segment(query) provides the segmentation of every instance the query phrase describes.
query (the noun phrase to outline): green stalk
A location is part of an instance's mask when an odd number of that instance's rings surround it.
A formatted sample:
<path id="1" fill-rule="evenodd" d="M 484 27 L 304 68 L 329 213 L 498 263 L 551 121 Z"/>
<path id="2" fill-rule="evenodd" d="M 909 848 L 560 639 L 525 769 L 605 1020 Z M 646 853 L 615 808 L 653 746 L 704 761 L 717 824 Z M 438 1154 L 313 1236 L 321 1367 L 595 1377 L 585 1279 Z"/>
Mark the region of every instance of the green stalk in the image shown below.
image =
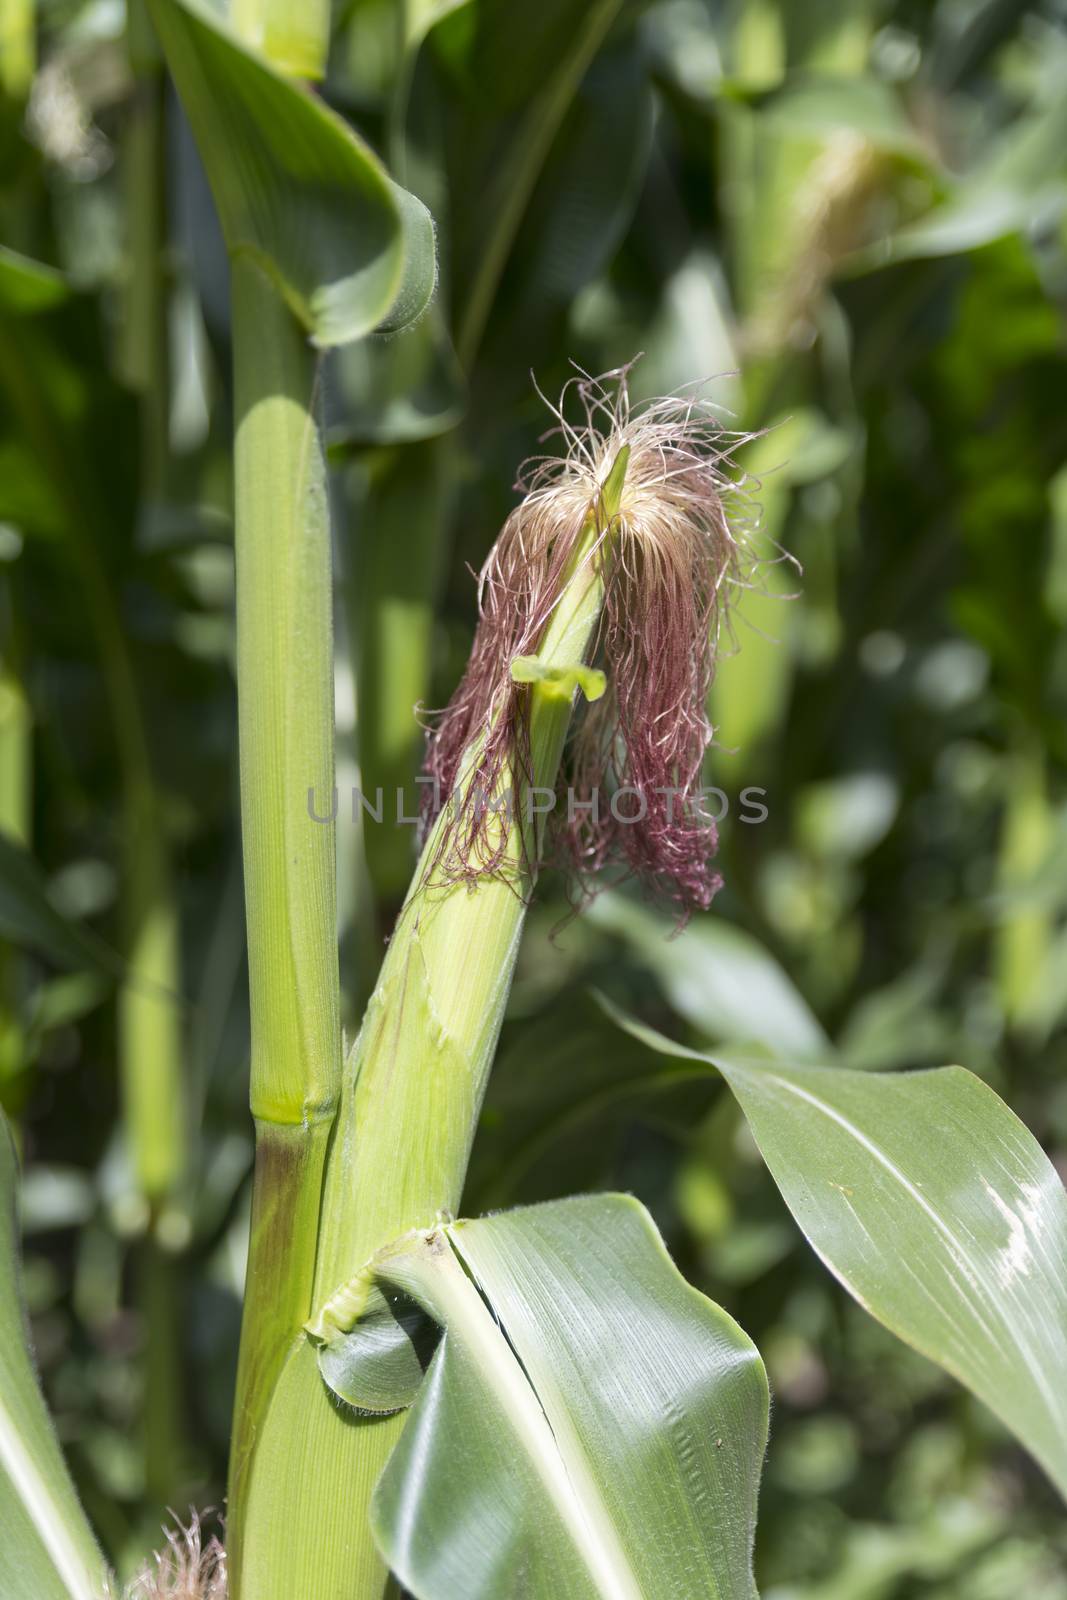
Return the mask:
<path id="1" fill-rule="evenodd" d="M 537 842 L 512 827 L 508 837 L 511 882 L 486 878 L 475 889 L 442 883 L 436 860 L 443 815 L 427 844 L 348 1067 L 325 1182 L 315 1283 L 316 1306 L 394 1237 L 459 1206 L 472 1138 L 504 1012 L 534 869 Z M 244 1594 L 275 1600 L 313 1593 L 317 1600 L 372 1600 L 385 1592 L 387 1576 L 369 1530 L 369 1500 L 404 1418 L 365 1421 L 341 1414 L 321 1383 L 312 1347 L 306 1343 L 295 1348 L 279 1380 L 252 1495 L 257 1536 L 246 1555 Z M 530 731 L 533 781 L 553 788 L 572 712 L 574 673 L 581 671 L 602 605 L 602 582 L 589 559 L 598 526 L 591 515 L 573 571 L 541 644 L 539 666 L 547 676 L 530 684 Z M 628 452 L 623 451 L 602 494 L 602 519 L 615 513 Z"/>
<path id="2" fill-rule="evenodd" d="M 1003 1011 L 1013 1029 L 1024 1029 L 1039 1019 L 1042 981 L 1046 974 L 1055 921 L 1048 904 L 1034 889 L 1051 849 L 1054 832 L 1054 814 L 1048 798 L 1043 752 L 1023 746 L 1008 766 L 1009 779 L 999 845 L 998 880 L 1007 907 L 994 932 L 993 951 L 995 977 Z"/>
<path id="3" fill-rule="evenodd" d="M 438 546 L 446 462 L 439 439 L 374 452 L 368 464 L 369 482 L 358 507 L 361 531 L 354 581 L 349 584 L 349 609 L 357 644 L 358 719 L 357 734 L 361 787 L 373 807 L 381 790 L 383 819 L 365 818 L 367 868 L 382 915 L 383 933 L 391 928 L 410 881 L 413 853 L 412 826 L 397 824 L 397 808 L 402 794 L 405 816 L 416 815 L 417 793 L 414 780 L 421 759 L 422 735 L 412 710 L 426 695 L 429 678 L 435 592 L 439 567 Z"/>
<path id="4" fill-rule="evenodd" d="M 137 1250 L 137 1290 L 148 1330 L 158 1301 L 158 1252 L 182 1244 L 188 1224 L 173 1201 L 187 1165 L 177 996 L 179 992 L 177 920 L 164 830 L 152 778 L 135 674 L 109 576 L 100 558 L 108 517 L 92 462 L 87 458 L 79 418 L 68 418 L 45 379 L 49 366 L 40 360 L 33 323 L 10 318 L 0 323 L 0 381 L 30 444 L 62 496 L 69 559 L 96 641 L 118 755 L 122 794 L 122 867 L 124 942 L 128 967 L 118 1002 L 119 1070 L 126 1144 L 134 1181 L 136 1223 L 152 1231 Z M 149 1332 L 143 1419 L 146 1461 L 152 1492 L 164 1503 L 175 1499 L 181 1462 L 176 1358 L 162 1370 L 158 1332 Z M 175 1316 L 169 1310 L 163 1317 L 169 1339 Z"/>
<path id="5" fill-rule="evenodd" d="M 127 248 L 119 363 L 123 377 L 138 394 L 141 425 L 142 497 L 151 499 L 162 491 L 169 441 L 169 370 L 165 252 L 166 247 L 165 122 L 166 84 L 159 48 L 143 0 L 127 0 L 127 46 L 134 86 L 123 135 L 123 154 Z"/>
<path id="6" fill-rule="evenodd" d="M 237 651 L 241 802 L 251 1021 L 250 1101 L 256 1132 L 251 1226 L 231 1450 L 227 1542 L 231 1596 L 259 1592 L 244 1580 L 245 1548 L 258 1534 L 246 1525 L 257 1449 L 280 1369 L 310 1310 L 323 1169 L 341 1080 L 340 992 L 337 947 L 335 827 L 311 818 L 331 815 L 334 784 L 334 719 L 331 546 L 323 444 L 314 408 L 317 368 L 305 336 L 261 269 L 248 257 L 235 256 L 231 271 L 235 415 L 235 507 Z M 325 0 L 233 0 L 231 19 L 237 32 L 283 70 L 311 80 L 325 75 L 330 10 Z"/>
<path id="7" fill-rule="evenodd" d="M 160 1509 L 174 1501 L 185 1486 L 187 1458 L 184 1438 L 180 1336 L 181 1266 L 175 1255 L 188 1242 L 189 1226 L 182 1190 L 188 1174 L 190 1127 L 179 999 L 182 989 L 180 920 L 160 799 L 151 777 L 143 737 L 125 783 L 123 843 L 123 911 L 129 974 L 119 996 L 119 1060 L 126 1138 L 138 1196 L 150 1228 L 136 1252 L 135 1288 L 145 1335 L 142 1422 L 147 1493 Z M 140 428 L 140 497 L 143 516 L 163 495 L 169 444 L 169 375 L 166 277 L 165 82 L 157 43 L 142 0 L 128 0 L 127 45 L 134 86 L 123 137 L 127 261 L 118 367 L 137 397 Z"/>
<path id="8" fill-rule="evenodd" d="M 153 1519 L 162 1521 L 167 1510 L 191 1482 L 184 1410 L 186 1402 L 183 1369 L 183 1308 L 185 1301 L 184 1260 L 163 1246 L 154 1234 L 141 1242 L 135 1262 L 137 1300 L 146 1338 L 142 1361 L 143 1396 L 141 1403 L 144 1450 L 145 1486 Z"/>
<path id="9" fill-rule="evenodd" d="M 188 1472 L 183 1422 L 179 1276 L 182 1266 L 176 1255 L 188 1242 L 190 1226 L 181 1191 L 187 1176 L 189 1135 L 178 997 L 181 981 L 179 920 L 155 793 L 137 784 L 124 806 L 124 913 L 129 970 L 119 996 L 119 1061 L 126 1143 L 146 1232 L 137 1245 L 134 1264 L 134 1287 L 144 1333 L 142 1431 L 147 1492 L 160 1513 L 182 1492 Z"/>
<path id="10" fill-rule="evenodd" d="M 124 916 L 128 970 L 119 998 L 119 1054 L 127 1144 L 137 1192 L 156 1222 L 163 1219 L 168 1202 L 175 1200 L 186 1170 L 188 1137 L 182 1078 L 182 1047 L 178 995 L 180 991 L 179 926 L 166 849 L 162 842 L 158 800 L 153 791 L 137 783 L 126 797 L 123 812 L 124 854 Z M 172 1243 L 180 1243 L 177 1215 L 163 1223 L 172 1229 Z"/>
<path id="11" fill-rule="evenodd" d="M 252 1038 L 251 1099 L 257 1143 L 251 1232 L 232 1450 L 228 1540 L 234 1593 L 240 1592 L 244 1522 L 254 1446 L 280 1365 L 309 1313 L 323 1165 L 340 1082 L 341 1052 L 336 931 L 334 824 L 311 819 L 309 789 L 318 815 L 329 815 L 334 783 L 330 536 L 322 442 L 313 409 L 315 360 L 298 325 L 260 269 L 247 258 L 235 259 L 232 277 L 236 418 L 235 463 L 238 685 L 241 792 Z"/>
<path id="12" fill-rule="evenodd" d="M 2 666 L 0 670 L 0 830 L 21 843 L 28 843 L 29 837 L 32 772 L 32 720 L 27 700 L 18 676 L 10 667 Z"/>
<path id="13" fill-rule="evenodd" d="M 118 1002 L 120 1076 L 126 1143 L 145 1232 L 136 1249 L 134 1283 L 144 1334 L 142 1429 L 147 1491 L 161 1512 L 181 1492 L 186 1476 L 180 1345 L 176 1335 L 181 1299 L 176 1278 L 181 1266 L 174 1256 L 188 1243 L 189 1223 L 181 1192 L 187 1174 L 188 1134 L 180 1016 L 177 997 L 181 980 L 178 916 L 155 794 L 138 783 L 124 804 L 124 913 L 129 969 Z"/>
<path id="14" fill-rule="evenodd" d="M 0 90 L 12 100 L 21 101 L 27 96 L 35 73 L 37 56 L 35 31 L 36 13 L 35 0 L 0 0 Z"/>
<path id="15" fill-rule="evenodd" d="M 10 663 L 0 663 L 0 830 L 24 845 L 30 841 L 32 762 L 32 716 L 19 676 Z M 15 1097 L 21 1101 L 19 1082 L 26 1064 L 20 1002 L 23 976 L 21 953 L 6 940 L 0 942 L 0 1101 L 11 1114 Z"/>

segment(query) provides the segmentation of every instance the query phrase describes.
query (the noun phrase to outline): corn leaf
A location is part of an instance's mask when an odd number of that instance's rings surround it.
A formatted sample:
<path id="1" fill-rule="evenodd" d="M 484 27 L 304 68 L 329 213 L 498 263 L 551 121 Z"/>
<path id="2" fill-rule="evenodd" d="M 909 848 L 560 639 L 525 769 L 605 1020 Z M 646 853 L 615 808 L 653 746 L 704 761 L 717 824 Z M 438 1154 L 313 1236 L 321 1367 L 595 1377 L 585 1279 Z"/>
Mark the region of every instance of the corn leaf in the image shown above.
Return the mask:
<path id="1" fill-rule="evenodd" d="M 716 1040 L 758 1045 L 776 1054 L 826 1058 L 832 1047 L 809 1006 L 771 954 L 746 932 L 711 915 L 693 916 L 682 939 L 675 939 L 676 921 L 615 893 L 601 895 L 589 909 L 589 917 L 599 927 L 618 936 L 656 977 L 675 1011 L 705 1035 Z"/>
<path id="2" fill-rule="evenodd" d="M 626 1023 L 627 1031 L 676 1061 L 702 1059 L 723 1075 L 741 1105 L 768 1167 L 799 1226 L 829 1270 L 870 1314 L 969 1388 L 1005 1423 L 1067 1496 L 1067 1193 L 1054 1167 L 1027 1129 L 988 1085 L 958 1066 L 906 1073 L 879 1073 L 693 1053 L 640 1025 Z"/>
<path id="3" fill-rule="evenodd" d="M 468 0 L 467 4 L 442 6 L 408 35 L 408 72 L 394 112 L 399 169 L 433 205 L 435 216 L 446 222 L 450 246 L 450 282 L 456 305 L 455 338 L 462 364 L 468 368 L 480 345 L 488 317 L 540 175 L 581 81 L 620 11 L 619 0 L 598 0 L 577 10 L 566 0 L 553 0 L 532 10 L 481 0 Z M 431 59 L 449 80 L 449 93 L 442 103 L 427 80 Z M 427 152 L 448 151 L 448 177 Z M 463 98 L 462 116 L 452 117 L 457 89 Z"/>
<path id="4" fill-rule="evenodd" d="M 461 421 L 466 401 L 464 380 L 436 303 L 417 323 L 398 334 L 375 336 L 346 345 L 336 358 L 334 376 L 336 393 L 328 395 L 328 431 L 331 445 L 352 445 L 414 443 L 448 432 Z"/>
<path id="5" fill-rule="evenodd" d="M 1048 103 L 1021 117 L 996 141 L 986 160 L 953 184 L 943 202 L 878 245 L 856 253 L 845 265 L 846 273 L 884 267 L 889 262 L 953 255 L 982 247 L 1005 236 L 1037 225 L 1054 226 L 1067 207 L 1067 188 L 1063 158 L 1064 139 L 1067 134 L 1067 104 L 1058 92 Z"/>
<path id="6" fill-rule="evenodd" d="M 399 328 L 416 319 L 427 306 L 434 287 L 434 245 L 431 218 L 419 201 L 393 183 L 367 146 L 322 102 L 248 49 L 198 0 L 150 0 L 152 16 L 205 163 L 229 252 L 254 256 L 319 346 L 341 345 L 376 328 Z"/>
<path id="7" fill-rule="evenodd" d="M 3 1552 L 4 1600 L 100 1600 L 105 1591 L 104 1565 L 70 1479 L 38 1385 L 26 1341 L 19 1282 L 18 1240 L 15 1207 L 17 1161 L 7 1122 L 0 1113 L 0 1548 Z"/>
<path id="8" fill-rule="evenodd" d="M 856 1299 L 891 1330 L 945 1368 L 989 1404 L 1067 1495 L 1067 1196 L 1057 1173 L 1029 1132 L 990 1088 L 959 1066 L 898 1075 L 811 1068 L 770 1071 L 725 1061 L 719 1063 L 743 1109 L 766 1161 L 798 1223 L 820 1257 Z"/>
<path id="9" fill-rule="evenodd" d="M 616 1177 L 623 1139 L 636 1120 L 688 1136 L 722 1086 L 706 1062 L 671 1058 L 652 1051 L 645 1042 L 620 1029 L 608 1006 L 586 990 L 558 996 L 536 1019 L 525 1017 L 507 1026 L 496 1057 L 464 1191 L 464 1208 L 478 1211 L 553 1199 L 581 1188 L 610 1188 Z"/>
<path id="10" fill-rule="evenodd" d="M 62 914 L 52 903 L 40 868 L 31 853 L 15 839 L 0 831 L 0 936 L 19 946 L 30 947 L 63 967 L 114 975 L 120 962 L 89 930 Z"/>
<path id="11" fill-rule="evenodd" d="M 64 302 L 70 294 L 68 283 L 61 272 L 0 244 L 0 307 L 5 313 L 30 314 L 53 307 Z"/>
<path id="12" fill-rule="evenodd" d="M 416 1600 L 491 1600 L 520 1592 L 531 1600 L 651 1600 L 658 1596 L 754 1597 L 751 1558 L 757 1491 L 767 1426 L 767 1381 L 756 1349 L 728 1315 L 690 1287 L 675 1269 L 647 1212 L 629 1196 L 605 1195 L 560 1201 L 410 1235 L 376 1257 L 372 1274 L 343 1290 L 311 1331 L 325 1339 L 319 1367 L 335 1394 L 353 1404 L 382 1397 L 381 1288 L 400 1289 L 433 1315 L 445 1331 L 375 1495 L 371 1517 L 384 1557 Z M 394 1357 L 398 1402 L 407 1397 L 412 1371 Z"/>

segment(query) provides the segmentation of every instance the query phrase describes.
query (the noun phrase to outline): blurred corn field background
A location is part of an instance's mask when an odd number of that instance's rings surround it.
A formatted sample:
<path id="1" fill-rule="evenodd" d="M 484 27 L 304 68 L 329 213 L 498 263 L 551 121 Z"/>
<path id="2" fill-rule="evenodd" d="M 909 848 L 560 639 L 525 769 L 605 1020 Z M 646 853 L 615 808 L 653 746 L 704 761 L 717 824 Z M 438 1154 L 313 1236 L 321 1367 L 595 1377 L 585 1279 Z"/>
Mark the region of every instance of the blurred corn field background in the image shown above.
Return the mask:
<path id="1" fill-rule="evenodd" d="M 989 1413 L 847 1300 L 799 1237 L 724 1087 L 654 1089 L 625 1072 L 624 1045 L 586 998 L 591 985 L 692 1043 L 833 1038 L 848 1064 L 869 1069 L 963 1061 L 996 1088 L 1067 1171 L 1067 5 L 999 0 L 747 0 L 542 0 L 353 0 L 337 5 L 326 95 L 434 213 L 441 273 L 434 307 L 411 332 L 354 344 L 330 359 L 323 386 L 335 524 L 341 973 L 349 1031 L 358 1020 L 414 862 L 414 828 L 395 822 L 397 788 L 414 817 L 423 736 L 413 708 L 444 705 L 467 661 L 479 566 L 511 505 L 514 462 L 536 452 L 549 419 L 529 376 L 552 398 L 577 366 L 597 374 L 632 360 L 635 398 L 705 381 L 732 426 L 761 433 L 743 455 L 764 527 L 794 557 L 737 599 L 712 695 L 724 891 L 675 941 L 671 915 L 616 889 L 569 923 L 563 886 L 546 877 L 532 915 L 464 1202 L 466 1212 L 604 1186 L 632 1189 L 650 1207 L 686 1277 L 736 1316 L 765 1356 L 775 1399 L 755 1563 L 765 1600 L 1067 1600 L 1067 1534 L 1051 1488 Z M 166 1508 L 222 1506 L 248 1221 L 247 1003 L 237 806 L 227 262 L 203 173 L 138 0 L 0 0 L 0 1096 L 22 1142 L 26 1288 L 43 1382 L 82 1498 L 120 1571 L 152 1545 Z M 383 787 L 383 822 L 351 803 Z"/>

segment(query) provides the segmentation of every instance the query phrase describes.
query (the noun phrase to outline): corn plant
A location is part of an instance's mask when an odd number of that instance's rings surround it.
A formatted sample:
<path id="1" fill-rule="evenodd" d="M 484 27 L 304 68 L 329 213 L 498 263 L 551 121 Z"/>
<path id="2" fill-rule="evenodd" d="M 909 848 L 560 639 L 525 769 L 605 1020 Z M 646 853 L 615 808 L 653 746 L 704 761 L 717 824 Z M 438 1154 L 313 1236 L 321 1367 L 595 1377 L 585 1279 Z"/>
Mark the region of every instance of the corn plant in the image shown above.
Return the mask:
<path id="1" fill-rule="evenodd" d="M 737 593 L 778 586 L 782 554 L 760 531 L 751 465 L 774 441 L 730 429 L 699 392 L 631 404 L 629 364 L 596 379 L 580 371 L 548 411 L 547 451 L 522 470 L 517 499 L 478 576 L 478 625 L 466 666 L 427 738 L 419 856 L 354 1038 L 343 1031 L 337 902 L 332 550 L 323 392 L 332 351 L 366 357 L 373 403 L 377 335 L 400 334 L 420 356 L 443 335 L 431 213 L 308 85 L 327 71 L 328 6 L 238 0 L 226 21 L 196 0 L 148 0 L 129 41 L 148 89 L 135 137 L 151 148 L 164 62 L 198 144 L 230 258 L 239 769 L 251 1037 L 250 1107 L 257 1143 L 223 1545 L 189 1527 L 134 1579 L 126 1594 L 281 1600 L 473 1600 L 755 1596 L 753 1557 L 770 1400 L 761 1353 L 730 1314 L 687 1282 L 639 1199 L 608 1191 L 464 1215 L 468 1170 L 529 910 L 546 865 L 565 873 L 575 918 L 589 917 L 644 955 L 686 1015 L 693 939 L 711 939 L 719 1013 L 741 1012 L 737 1048 L 705 1049 L 669 1036 L 595 991 L 554 1032 L 550 1065 L 531 1024 L 499 1068 L 521 1116 L 562 1121 L 602 1098 L 721 1082 L 733 1097 L 796 1225 L 838 1283 L 874 1318 L 985 1402 L 1067 1496 L 1067 1194 L 1042 1147 L 991 1088 L 958 1065 L 901 1073 L 847 1066 L 804 1006 L 706 918 L 718 888 L 716 825 L 701 804 L 712 682 Z M 152 1239 L 147 1266 L 167 1308 L 177 1287 L 160 1252 L 186 1180 L 186 1089 L 167 991 L 179 985 L 169 869 L 134 682 L 89 545 L 80 553 L 126 762 L 130 934 L 122 960 L 52 903 L 28 849 L 26 705 L 14 661 L 0 680 L 2 915 L 55 957 L 118 979 L 125 1117 Z M 37 1382 L 20 1308 L 15 1144 L 0 1137 L 0 1525 L 13 1600 L 97 1600 L 120 1592 L 77 1497 Z M 576 20 L 577 40 L 513 168 L 494 248 L 478 265 L 456 343 L 470 363 L 539 158 L 614 9 L 594 4 Z M 126 372 L 140 404 L 142 473 L 161 473 L 158 283 L 146 282 Z M 10 251 L 0 262 L 0 294 L 30 308 L 66 293 L 40 265 Z M 515 1165 L 514 1126 L 481 1141 L 490 1195 Z M 366 752 L 388 770 L 382 732 L 392 660 L 383 658 Z M 395 890 L 396 854 L 376 864 L 370 840 L 370 879 L 384 908 Z M 632 877 L 669 910 L 662 916 L 604 886 Z M 401 29 L 410 46 L 433 20 L 405 6 Z M 524 1088 L 542 1070 L 552 1089 L 527 1108 Z M 159 265 L 147 215 L 146 273 Z"/>

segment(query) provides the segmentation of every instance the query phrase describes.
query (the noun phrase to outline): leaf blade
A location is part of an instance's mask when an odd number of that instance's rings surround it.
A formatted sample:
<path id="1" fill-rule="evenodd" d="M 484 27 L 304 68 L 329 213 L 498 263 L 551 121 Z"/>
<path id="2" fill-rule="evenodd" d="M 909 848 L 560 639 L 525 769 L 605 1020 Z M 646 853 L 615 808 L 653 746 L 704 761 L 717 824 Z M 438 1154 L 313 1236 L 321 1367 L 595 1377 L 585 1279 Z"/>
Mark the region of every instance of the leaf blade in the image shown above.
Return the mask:
<path id="1" fill-rule="evenodd" d="M 1029 1131 L 989 1087 L 959 1066 L 899 1075 L 826 1068 L 763 1071 L 723 1060 L 718 1063 L 740 1102 L 765 1160 L 807 1239 L 836 1277 L 872 1315 L 975 1392 L 1021 1440 L 1067 1497 L 1067 1394 L 1055 1376 L 1067 1370 L 1067 1197 L 1058 1176 Z"/>
<path id="2" fill-rule="evenodd" d="M 753 1596 L 751 1555 L 759 1472 L 766 1434 L 767 1384 L 757 1352 L 731 1318 L 683 1282 L 645 1210 L 629 1196 L 601 1195 L 536 1206 L 406 1237 L 375 1260 L 377 1274 L 418 1300 L 447 1330 L 376 1494 L 373 1518 L 383 1553 L 408 1590 L 429 1600 L 474 1600 L 518 1591 L 531 1597 L 654 1597 L 696 1592 L 739 1600 Z M 343 1397 L 351 1402 L 360 1398 L 357 1360 Z M 319 1363 L 329 1382 L 327 1344 Z M 359 1320 L 346 1340 L 359 1344 Z M 312 1331 L 328 1332 L 327 1316 Z"/>
<path id="3" fill-rule="evenodd" d="M 829 1041 L 803 997 L 767 950 L 742 929 L 711 915 L 699 914 L 690 919 L 683 939 L 675 939 L 676 925 L 669 916 L 658 914 L 618 893 L 608 891 L 589 907 L 589 919 L 597 926 L 617 935 L 651 969 L 677 1013 L 708 1037 L 734 1044 L 758 1044 L 778 1055 L 798 1054 L 825 1058 L 832 1053 Z"/>
<path id="4" fill-rule="evenodd" d="M 1034 1136 L 987 1084 L 957 1065 L 907 1073 L 885 1073 L 695 1052 L 615 1013 L 627 1033 L 672 1059 L 702 1060 L 723 1075 L 741 1106 L 766 1164 L 801 1230 L 828 1269 L 870 1314 L 976 1394 L 1023 1444 L 1067 1498 L 1067 1397 L 1061 1378 L 1067 1367 L 1067 1190 Z"/>
<path id="5" fill-rule="evenodd" d="M 0 1537 L 11 1600 L 99 1600 L 105 1591 L 104 1567 L 89 1526 L 80 1507 L 42 1398 L 25 1339 L 19 1283 L 17 1230 L 15 1214 L 16 1158 L 6 1119 L 0 1114 L 0 1411 Z"/>
<path id="6" fill-rule="evenodd" d="M 336 113 L 242 44 L 200 0 L 151 0 L 152 16 L 204 161 L 231 256 L 251 255 L 267 273 L 318 346 L 339 346 L 378 327 L 395 329 L 415 320 L 429 303 L 436 282 L 433 225 L 423 205 L 392 182 L 370 150 Z"/>
<path id="7" fill-rule="evenodd" d="M 120 965 L 117 957 L 86 928 L 58 911 L 49 897 L 43 875 L 34 857 L 19 841 L 0 831 L 0 936 L 16 944 L 30 947 L 67 968 L 114 976 Z"/>

